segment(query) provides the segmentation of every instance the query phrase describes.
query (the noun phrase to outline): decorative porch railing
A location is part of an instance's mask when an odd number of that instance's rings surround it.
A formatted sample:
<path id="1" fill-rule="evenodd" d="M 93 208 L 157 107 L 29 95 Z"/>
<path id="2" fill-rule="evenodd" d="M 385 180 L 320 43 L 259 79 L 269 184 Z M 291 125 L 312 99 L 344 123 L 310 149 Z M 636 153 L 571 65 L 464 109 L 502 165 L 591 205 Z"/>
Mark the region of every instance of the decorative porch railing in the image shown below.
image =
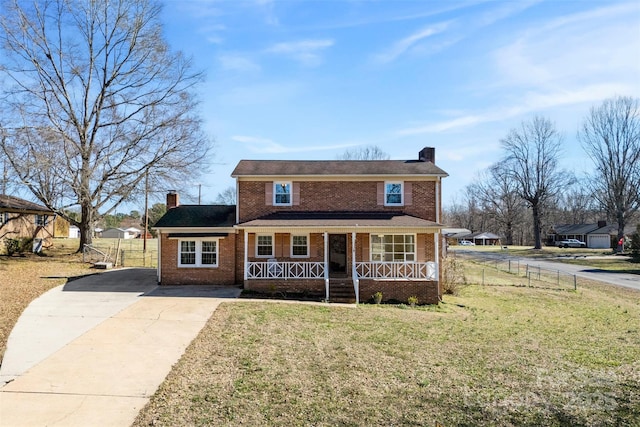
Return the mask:
<path id="1" fill-rule="evenodd" d="M 323 262 L 285 262 L 270 261 L 266 262 L 247 262 L 247 279 L 324 279 L 325 270 Z"/>
<path id="2" fill-rule="evenodd" d="M 359 279 L 381 279 L 396 280 L 400 279 L 409 280 L 428 280 L 433 281 L 438 280 L 438 274 L 436 262 L 417 263 L 419 262 L 356 262 L 356 270 Z"/>

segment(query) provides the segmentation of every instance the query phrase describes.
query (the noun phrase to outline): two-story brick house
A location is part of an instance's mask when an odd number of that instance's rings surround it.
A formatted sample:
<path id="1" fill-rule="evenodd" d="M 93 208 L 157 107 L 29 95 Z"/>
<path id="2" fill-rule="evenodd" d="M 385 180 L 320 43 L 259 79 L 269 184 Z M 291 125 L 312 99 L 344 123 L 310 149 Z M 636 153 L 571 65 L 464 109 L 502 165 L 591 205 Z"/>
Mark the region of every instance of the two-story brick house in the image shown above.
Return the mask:
<path id="1" fill-rule="evenodd" d="M 439 284 L 440 244 L 441 180 L 448 175 L 434 164 L 434 148 L 424 148 L 416 160 L 354 161 L 271 161 L 241 160 L 232 174 L 237 184 L 237 206 L 180 206 L 177 194 L 168 194 L 168 212 L 155 226 L 159 233 L 159 280 L 161 284 L 242 284 L 245 289 L 268 292 L 307 293 L 330 301 L 351 296 L 356 300 L 366 300 L 380 290 L 385 300 L 406 301 L 409 296 L 417 296 L 421 303 L 436 303 L 441 295 Z"/>

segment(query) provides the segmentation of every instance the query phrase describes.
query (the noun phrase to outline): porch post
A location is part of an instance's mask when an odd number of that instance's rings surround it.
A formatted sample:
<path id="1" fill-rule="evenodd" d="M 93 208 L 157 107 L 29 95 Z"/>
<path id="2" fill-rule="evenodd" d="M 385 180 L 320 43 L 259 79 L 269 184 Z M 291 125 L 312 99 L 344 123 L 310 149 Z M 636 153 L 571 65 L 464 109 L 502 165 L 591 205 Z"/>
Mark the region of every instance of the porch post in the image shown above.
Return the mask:
<path id="1" fill-rule="evenodd" d="M 329 253 L 328 236 L 328 232 L 324 231 L 324 268 L 325 290 L 325 301 L 329 301 Z"/>
<path id="2" fill-rule="evenodd" d="M 436 232 L 434 235 L 435 258 L 436 272 L 436 279 L 438 282 L 438 288 L 440 285 L 440 275 L 439 273 L 440 269 L 440 265 L 439 260 L 440 262 L 441 255 L 439 252 L 439 237 L 440 233 Z"/>
<path id="3" fill-rule="evenodd" d="M 356 300 L 356 304 L 359 304 L 359 280 L 357 276 L 356 265 L 356 245 L 355 247 L 356 239 L 356 232 L 352 232 L 352 277 L 354 284 L 354 288 Z"/>
<path id="4" fill-rule="evenodd" d="M 244 281 L 247 281 L 248 275 L 248 233 L 246 229 L 244 231 Z"/>

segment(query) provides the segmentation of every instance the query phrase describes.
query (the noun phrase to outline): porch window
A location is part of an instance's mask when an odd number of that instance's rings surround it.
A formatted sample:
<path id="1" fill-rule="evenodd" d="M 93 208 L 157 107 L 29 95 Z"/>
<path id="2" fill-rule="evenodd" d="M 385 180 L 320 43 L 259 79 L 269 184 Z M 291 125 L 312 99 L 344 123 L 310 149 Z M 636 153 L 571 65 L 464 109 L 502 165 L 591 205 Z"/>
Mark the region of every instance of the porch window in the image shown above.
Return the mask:
<path id="1" fill-rule="evenodd" d="M 256 239 L 256 257 L 273 257 L 273 235 L 258 235 Z"/>
<path id="2" fill-rule="evenodd" d="M 218 240 L 179 240 L 179 251 L 178 258 L 179 260 L 178 267 L 217 267 L 217 254 Z"/>
<path id="3" fill-rule="evenodd" d="M 384 201 L 386 206 L 403 206 L 403 182 L 385 182 L 385 190 Z"/>
<path id="4" fill-rule="evenodd" d="M 287 206 L 292 206 L 292 182 L 274 182 L 274 205 Z"/>
<path id="5" fill-rule="evenodd" d="M 371 262 L 414 262 L 416 259 L 415 235 L 411 234 L 374 234 L 370 235 L 371 247 Z"/>
<path id="6" fill-rule="evenodd" d="M 38 226 L 45 226 L 46 224 L 47 219 L 47 215 L 43 215 L 37 214 L 35 216 L 35 225 Z"/>
<path id="7" fill-rule="evenodd" d="M 292 241 L 291 253 L 292 257 L 308 257 L 309 253 L 308 248 L 308 235 L 292 235 Z"/>

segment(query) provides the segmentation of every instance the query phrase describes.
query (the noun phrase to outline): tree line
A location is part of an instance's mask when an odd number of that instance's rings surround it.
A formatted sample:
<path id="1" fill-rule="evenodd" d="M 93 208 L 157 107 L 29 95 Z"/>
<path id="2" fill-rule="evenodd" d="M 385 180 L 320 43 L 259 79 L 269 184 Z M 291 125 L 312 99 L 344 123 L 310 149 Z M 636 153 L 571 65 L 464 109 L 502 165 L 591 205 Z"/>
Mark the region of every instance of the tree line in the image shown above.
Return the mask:
<path id="1" fill-rule="evenodd" d="M 617 239 L 623 238 L 626 227 L 639 220 L 640 198 L 640 111 L 638 98 L 618 96 L 603 101 L 601 105 L 592 107 L 578 131 L 577 138 L 594 165 L 585 177 L 577 177 L 574 173 L 563 168 L 560 162 L 563 149 L 563 137 L 549 118 L 537 116 L 510 130 L 500 142 L 503 152 L 501 159 L 479 174 L 478 179 L 466 187 L 461 200 L 455 202 L 444 212 L 444 222 L 448 225 L 463 227 L 475 231 L 494 230 L 505 238 L 505 244 L 533 244 L 536 249 L 541 249 L 543 241 L 542 234 L 556 224 L 572 224 L 594 223 L 602 219 L 617 226 Z"/>

